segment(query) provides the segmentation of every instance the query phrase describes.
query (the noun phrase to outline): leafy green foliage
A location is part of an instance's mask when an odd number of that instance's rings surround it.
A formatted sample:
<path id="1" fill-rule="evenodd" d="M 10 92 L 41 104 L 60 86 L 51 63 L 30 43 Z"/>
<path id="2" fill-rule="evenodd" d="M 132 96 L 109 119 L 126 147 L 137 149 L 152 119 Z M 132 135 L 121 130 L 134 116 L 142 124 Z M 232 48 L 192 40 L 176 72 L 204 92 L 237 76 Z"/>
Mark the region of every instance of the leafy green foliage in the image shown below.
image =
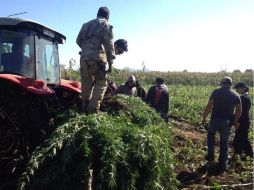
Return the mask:
<path id="1" fill-rule="evenodd" d="M 213 89 L 217 88 L 219 83 L 224 76 L 230 76 L 234 83 L 239 82 L 244 82 L 251 87 L 253 86 L 253 71 L 247 69 L 244 73 L 238 72 L 227 72 L 223 71 L 215 73 L 188 72 L 158 72 L 156 71 L 148 72 L 121 70 L 114 68 L 112 73 L 108 76 L 108 80 L 116 82 L 118 85 L 125 82 L 129 76 L 133 74 L 138 79 L 142 86 L 143 86 L 148 90 L 151 85 L 154 85 L 154 79 L 159 76 L 165 78 L 165 84 L 169 86 L 170 102 L 170 116 L 183 119 L 194 124 L 199 124 L 201 119 L 201 115 L 203 111 L 209 97 Z M 64 69 L 62 72 L 67 72 L 69 77 L 76 80 L 80 80 L 79 73 L 78 71 Z M 251 97 L 253 97 L 253 88 L 250 88 Z"/>
<path id="2" fill-rule="evenodd" d="M 214 87 L 210 86 L 190 86 L 176 85 L 172 85 L 169 87 L 170 93 L 170 113 L 171 117 L 176 117 L 185 120 L 189 121 L 189 122 L 197 125 L 200 123 L 205 106 Z"/>
<path id="3" fill-rule="evenodd" d="M 107 113 L 103 113 L 86 116 L 75 112 L 66 112 L 67 120 L 54 131 L 50 138 L 35 150 L 29 162 L 25 171 L 19 181 L 19 189 L 56 189 L 60 190 L 69 189 L 88 189 L 89 179 L 92 180 L 92 189 L 127 189 L 177 189 L 177 183 L 174 172 L 174 162 L 171 150 L 172 143 L 171 132 L 171 125 L 164 122 L 157 113 L 139 99 L 123 96 L 119 96 L 116 100 L 121 104 L 121 109 L 109 108 Z"/>

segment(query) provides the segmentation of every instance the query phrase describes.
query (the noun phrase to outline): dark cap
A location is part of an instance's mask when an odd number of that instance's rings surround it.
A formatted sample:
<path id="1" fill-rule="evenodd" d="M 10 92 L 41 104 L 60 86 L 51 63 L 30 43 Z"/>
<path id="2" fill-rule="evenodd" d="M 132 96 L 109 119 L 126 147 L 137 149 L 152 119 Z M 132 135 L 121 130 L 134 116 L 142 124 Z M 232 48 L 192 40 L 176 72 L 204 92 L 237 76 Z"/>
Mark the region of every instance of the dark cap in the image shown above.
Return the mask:
<path id="1" fill-rule="evenodd" d="M 226 76 L 221 80 L 220 84 L 221 86 L 225 85 L 232 86 L 232 81 L 231 77 L 227 76 Z"/>
<path id="2" fill-rule="evenodd" d="M 155 80 L 156 83 L 163 84 L 164 83 L 164 79 L 160 77 L 157 77 Z"/>
<path id="3" fill-rule="evenodd" d="M 97 14 L 97 17 L 102 17 L 108 20 L 109 18 L 109 13 L 110 13 L 108 8 L 106 7 L 100 7 Z"/>
<path id="4" fill-rule="evenodd" d="M 245 83 L 241 82 L 237 83 L 234 87 L 236 89 L 242 88 L 246 88 L 247 87 Z"/>

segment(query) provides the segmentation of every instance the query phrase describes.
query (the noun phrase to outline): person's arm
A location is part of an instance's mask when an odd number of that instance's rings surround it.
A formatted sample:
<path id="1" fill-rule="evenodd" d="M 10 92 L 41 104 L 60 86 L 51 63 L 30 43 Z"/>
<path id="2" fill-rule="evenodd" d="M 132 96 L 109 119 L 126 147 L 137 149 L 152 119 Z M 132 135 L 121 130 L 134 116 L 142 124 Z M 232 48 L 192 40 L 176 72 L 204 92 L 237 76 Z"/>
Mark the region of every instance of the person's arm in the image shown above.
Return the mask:
<path id="1" fill-rule="evenodd" d="M 113 93 L 114 96 L 118 95 L 117 94 L 122 92 L 122 90 L 123 86 L 121 85 L 119 85 L 115 91 Z"/>
<path id="2" fill-rule="evenodd" d="M 142 97 L 141 97 L 143 101 L 145 101 L 147 96 L 147 93 L 145 89 L 143 87 L 141 91 L 142 93 Z"/>
<path id="3" fill-rule="evenodd" d="M 242 106 L 241 102 L 237 104 L 236 103 L 235 116 L 234 125 L 236 129 L 238 129 L 240 125 L 239 120 L 241 116 L 242 112 Z"/>
<path id="4" fill-rule="evenodd" d="M 113 42 L 113 30 L 112 32 L 113 27 L 111 25 L 107 24 L 105 28 L 104 35 L 103 45 L 105 49 L 107 57 L 108 65 L 109 63 L 109 68 L 108 72 L 110 73 L 112 69 L 113 59 L 115 59 L 114 47 Z"/>
<path id="5" fill-rule="evenodd" d="M 130 94 L 131 92 L 130 96 L 136 97 L 137 95 L 137 91 L 136 87 L 134 87 L 132 88 Z"/>
<path id="6" fill-rule="evenodd" d="M 76 39 L 76 42 L 81 49 L 82 47 L 82 40 L 84 35 L 82 35 L 86 32 L 86 28 L 84 23 Z"/>
<path id="7" fill-rule="evenodd" d="M 166 101 L 165 106 L 165 113 L 168 113 L 169 109 L 169 93 L 167 92 L 166 91 L 165 96 L 166 100 L 164 101 Z"/>
<path id="8" fill-rule="evenodd" d="M 251 101 L 249 97 L 247 99 L 246 105 L 246 109 L 247 113 L 249 113 L 251 106 Z M 243 108 L 242 107 L 242 109 L 243 109 Z"/>
<path id="9" fill-rule="evenodd" d="M 119 90 L 119 88 L 117 88 L 117 89 L 113 91 L 112 95 L 115 96 L 118 94 Z"/>
<path id="10" fill-rule="evenodd" d="M 213 107 L 214 100 L 213 99 L 209 99 L 209 100 L 204 110 L 202 119 L 202 123 L 206 123 L 206 120 L 207 116 L 211 111 Z"/>
<path id="11" fill-rule="evenodd" d="M 153 87 L 151 87 L 148 91 L 147 95 L 146 100 L 147 103 L 150 104 L 152 100 L 152 95 Z"/>

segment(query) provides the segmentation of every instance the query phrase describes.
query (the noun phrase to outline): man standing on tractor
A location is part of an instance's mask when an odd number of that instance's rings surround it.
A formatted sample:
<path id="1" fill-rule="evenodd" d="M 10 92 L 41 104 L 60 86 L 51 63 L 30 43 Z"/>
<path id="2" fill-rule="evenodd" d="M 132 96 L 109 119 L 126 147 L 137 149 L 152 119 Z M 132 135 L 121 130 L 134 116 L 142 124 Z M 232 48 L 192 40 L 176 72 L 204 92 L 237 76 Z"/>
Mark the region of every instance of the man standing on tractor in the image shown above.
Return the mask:
<path id="1" fill-rule="evenodd" d="M 80 68 L 81 77 L 82 99 L 82 111 L 88 113 L 97 113 L 100 107 L 100 103 L 102 100 L 107 87 L 107 83 L 106 76 L 107 72 L 111 72 L 111 67 L 115 58 L 115 53 L 114 51 L 112 26 L 108 23 L 109 17 L 109 9 L 106 7 L 100 7 L 97 14 L 97 18 L 90 21 L 84 24 L 83 25 L 77 37 L 76 41 L 81 49 Z M 107 63 L 109 69 L 107 69 Z"/>
<path id="2" fill-rule="evenodd" d="M 232 78 L 225 76 L 220 83 L 221 88 L 217 89 L 213 91 L 206 106 L 203 114 L 203 118 L 202 123 L 206 123 L 206 119 L 208 114 L 212 112 L 209 126 L 208 130 L 207 139 L 208 153 L 205 159 L 208 161 L 213 161 L 214 159 L 215 133 L 218 131 L 220 135 L 220 147 L 219 162 L 216 166 L 214 171 L 217 175 L 227 170 L 228 150 L 228 139 L 230 134 L 231 126 L 232 119 L 236 128 L 240 127 L 239 126 L 239 119 L 242 113 L 242 109 L 240 97 L 237 93 L 232 90 Z"/>

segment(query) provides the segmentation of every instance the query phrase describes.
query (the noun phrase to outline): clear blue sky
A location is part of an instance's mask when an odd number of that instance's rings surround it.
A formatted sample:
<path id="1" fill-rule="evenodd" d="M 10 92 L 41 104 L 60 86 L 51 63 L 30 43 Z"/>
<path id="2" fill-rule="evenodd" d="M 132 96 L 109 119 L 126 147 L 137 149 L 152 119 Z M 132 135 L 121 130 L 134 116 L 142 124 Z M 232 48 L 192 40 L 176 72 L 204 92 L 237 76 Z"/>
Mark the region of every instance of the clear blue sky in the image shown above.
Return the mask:
<path id="1" fill-rule="evenodd" d="M 35 20 L 52 28 L 64 34 L 67 38 L 66 43 L 60 47 L 60 58 L 61 64 L 67 64 L 71 58 L 75 59 L 79 66 L 79 58 L 78 54 L 79 48 L 75 43 L 76 37 L 83 23 L 95 18 L 99 7 L 106 6 L 110 9 L 110 22 L 114 27 L 115 39 L 124 38 L 129 42 L 129 51 L 123 55 L 117 57 L 114 66 L 118 68 L 130 67 L 137 69 L 141 69 L 143 61 L 149 70 L 172 71 L 181 71 L 185 69 L 189 71 L 205 71 L 205 72 L 225 70 L 232 71 L 236 69 L 244 70 L 247 69 L 254 69 L 254 0 L 156 0 L 103 0 L 91 1 L 85 0 L 46 0 L 42 1 L 28 0 L 1 1 L 0 16 L 7 16 L 16 13 L 27 11 L 27 14 L 19 15 L 19 17 Z"/>

